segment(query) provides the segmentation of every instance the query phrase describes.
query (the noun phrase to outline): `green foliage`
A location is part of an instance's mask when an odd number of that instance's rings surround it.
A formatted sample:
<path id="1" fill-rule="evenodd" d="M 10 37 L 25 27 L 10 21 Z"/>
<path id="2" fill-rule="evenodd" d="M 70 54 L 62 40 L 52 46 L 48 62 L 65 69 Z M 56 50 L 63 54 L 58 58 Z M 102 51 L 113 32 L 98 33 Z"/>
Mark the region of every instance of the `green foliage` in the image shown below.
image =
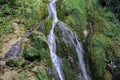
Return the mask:
<path id="1" fill-rule="evenodd" d="M 101 2 L 102 7 L 105 7 L 107 9 L 105 10 L 110 10 L 116 14 L 120 21 L 120 15 L 119 17 L 120 13 L 120 4 L 119 6 L 120 2 L 119 0 L 99 0 L 100 4 Z"/>
<path id="2" fill-rule="evenodd" d="M 110 53 L 111 49 L 110 51 L 111 47 L 110 49 L 112 42 L 110 39 L 99 33 L 95 33 L 91 41 L 91 56 L 92 64 L 91 62 L 92 66 L 92 69 L 94 74 L 93 74 L 95 78 L 99 80 L 104 79 L 104 77 L 103 77 L 106 71 L 106 66 L 107 62 L 111 59 L 111 51 Z"/>
<path id="3" fill-rule="evenodd" d="M 36 0 L 0 0 L 0 40 L 4 40 L 3 36 L 4 38 L 3 34 L 6 35 L 12 33 L 14 33 L 14 29 L 16 26 L 13 27 L 12 24 L 15 23 L 18 25 L 19 29 L 24 28 L 24 30 L 28 29 L 32 27 L 37 23 L 38 23 L 46 17 L 48 13 L 47 14 L 47 10 L 46 6 L 47 0 L 46 1 Z"/>
<path id="4" fill-rule="evenodd" d="M 94 33 L 91 42 L 90 49 L 91 47 L 90 62 L 91 66 L 90 68 L 92 72 L 93 77 L 97 80 L 110 80 L 111 77 L 110 77 L 109 73 L 106 72 L 106 65 L 109 60 L 111 60 L 111 57 L 119 57 L 120 55 L 120 31 L 119 22 L 117 22 L 115 14 L 111 13 L 114 12 L 119 16 L 120 9 L 119 6 L 120 1 L 118 0 L 75 0 L 77 1 L 71 0 L 58 0 L 57 5 L 57 10 L 59 19 L 66 23 L 69 26 L 75 31 L 76 31 L 80 38 L 84 34 L 81 32 L 85 29 L 88 29 L 88 23 L 91 22 L 93 27 L 94 27 Z M 13 21 L 15 18 L 19 20 L 15 22 L 19 25 L 19 28 L 24 27 L 25 30 L 30 28 L 37 23 L 42 20 L 44 20 L 48 13 L 47 10 L 46 3 L 48 3 L 48 0 L 0 0 L 0 41 L 2 37 L 3 41 L 4 40 L 3 36 L 13 32 L 14 28 L 12 26 Z M 47 64 L 52 65 L 50 61 L 50 54 L 48 48 L 47 42 L 45 37 L 49 34 L 52 24 L 52 19 L 50 19 L 43 22 L 45 23 L 44 32 L 45 36 L 41 33 L 37 32 L 33 32 L 31 36 L 29 38 L 31 43 L 27 42 L 26 41 L 25 47 L 23 52 L 23 56 L 28 60 L 32 61 L 39 60 L 43 60 L 47 62 Z M 73 47 L 69 47 L 67 48 L 61 39 L 58 43 L 59 50 L 57 50 L 58 55 L 63 58 L 63 64 L 66 77 L 69 80 L 76 80 L 76 76 L 74 75 L 79 75 L 74 73 L 75 71 L 79 69 L 75 67 L 78 66 L 78 62 L 77 55 L 75 55 L 75 51 Z M 6 61 L 6 65 L 14 67 L 24 66 L 25 64 L 25 60 L 21 59 L 17 59 L 13 60 L 14 59 Z M 36 76 L 38 80 L 48 80 L 45 70 L 40 70 L 39 72 L 35 72 Z M 67 60 L 70 55 L 72 57 L 74 61 L 74 65 Z M 56 33 L 59 38 L 57 39 L 61 38 L 61 33 Z M 24 74 L 20 79 L 21 80 L 25 80 L 24 78 Z M 101 7 L 98 1 L 100 1 L 104 9 Z M 111 10 L 112 12 L 108 12 L 108 10 Z"/>
<path id="5" fill-rule="evenodd" d="M 16 37 L 12 37 L 15 35 L 17 35 L 17 39 L 18 37 L 22 36 L 20 35 L 24 36 L 24 34 L 14 34 L 14 32 L 16 28 L 17 27 L 18 27 L 19 31 L 24 33 L 28 29 L 32 27 L 37 23 L 38 23 L 42 20 L 45 19 L 46 15 L 48 14 L 47 12 L 46 3 L 48 2 L 44 3 L 44 1 L 38 0 L 0 0 L 0 45 L 2 45 L 5 39 L 9 36 L 15 39 Z M 37 59 L 40 58 L 38 59 L 43 59 L 44 56 L 46 56 L 46 54 L 41 54 L 43 53 L 47 53 L 48 50 L 42 48 L 40 52 L 37 52 L 39 51 L 35 49 L 35 50 L 28 50 L 24 51 L 27 52 L 26 56 L 27 58 L 31 58 L 31 57 L 35 59 L 37 55 Z M 0 46 L 0 50 L 4 47 Z M 38 54 L 35 54 L 36 53 L 40 53 L 38 58 Z M 18 25 L 16 26 L 15 24 L 15 26 L 13 25 L 14 23 Z M 11 39 L 8 39 L 8 43 L 9 41 Z M 44 55 L 42 58 L 41 55 Z M 35 55 L 33 55 L 34 53 Z"/>
<path id="6" fill-rule="evenodd" d="M 67 59 L 63 59 L 63 65 L 65 74 L 66 80 L 77 80 L 77 78 L 75 76 L 74 71 Z"/>
<path id="7" fill-rule="evenodd" d="M 86 5 L 85 0 L 75 0 L 77 1 L 69 0 L 70 1 L 66 0 L 58 0 L 57 5 L 57 10 L 59 19 L 64 22 L 75 31 L 76 31 L 76 32 L 81 39 L 83 40 L 83 34 L 82 30 L 87 28 L 86 24 L 87 25 L 86 9 Z"/>
<path id="8" fill-rule="evenodd" d="M 104 48 L 104 49 L 110 45 L 111 45 L 112 41 L 110 39 L 103 35 L 99 33 L 95 33 L 93 37 L 91 42 L 93 47 L 95 47 L 95 48 L 99 46 L 99 48 Z M 107 42 L 107 43 L 106 44 L 106 42 Z"/>
<path id="9" fill-rule="evenodd" d="M 77 77 L 79 77 L 75 75 L 79 74 L 79 72 L 75 74 L 75 72 L 78 72 L 75 70 L 79 70 L 78 65 L 78 59 L 76 51 L 74 47 L 69 45 L 68 46 L 63 42 L 62 33 L 61 29 L 58 27 L 55 28 L 55 33 L 57 37 L 57 48 L 56 52 L 58 56 L 62 58 L 63 66 L 66 79 L 67 80 L 77 80 Z"/>
<path id="10" fill-rule="evenodd" d="M 17 8 L 16 4 L 16 0 L 0 0 L 0 16 L 4 16 L 12 14 L 15 14 L 15 9 Z"/>
<path id="11" fill-rule="evenodd" d="M 120 31 L 119 24 L 116 19 L 115 14 L 113 14 L 113 13 L 109 11 L 109 12 L 104 10 L 99 4 L 98 0 L 86 0 L 89 2 L 86 2 L 87 17 L 88 21 L 92 22 L 93 25 L 92 26 L 94 27 L 94 31 L 93 36 L 91 42 L 91 62 L 90 60 L 91 69 L 93 77 L 98 80 L 111 80 L 110 77 L 111 77 L 109 73 L 107 73 L 106 68 L 107 62 L 113 58 L 116 57 L 117 52 L 120 48 L 117 47 L 120 45 L 116 44 L 115 44 L 117 40 L 117 44 L 119 42 L 120 38 Z M 118 56 L 120 56 L 120 55 L 117 55 Z"/>
<path id="12" fill-rule="evenodd" d="M 24 55 L 25 59 L 27 59 L 31 61 L 35 60 L 40 59 L 40 56 L 38 51 L 36 50 L 25 50 L 27 51 L 23 51 L 25 52 Z"/>
<path id="13" fill-rule="evenodd" d="M 11 79 L 13 80 L 27 80 L 28 78 L 27 74 L 24 72 L 23 72 L 18 75 L 20 76 L 15 76 L 15 77 Z"/>
<path id="14" fill-rule="evenodd" d="M 49 50 L 47 43 L 46 38 L 42 33 L 38 32 L 32 32 L 34 33 L 30 36 L 31 40 L 32 43 L 30 44 L 32 45 L 28 44 L 25 46 L 24 55 L 25 59 L 27 59 L 31 61 L 36 60 L 45 60 L 50 59 L 50 55 Z"/>
<path id="15" fill-rule="evenodd" d="M 11 58 L 13 59 L 9 59 L 6 61 L 6 65 L 12 67 L 24 67 L 26 64 L 26 60 L 25 62 L 24 58 Z"/>
<path id="16" fill-rule="evenodd" d="M 63 22 L 64 21 L 69 25 L 72 19 L 72 23 L 73 21 L 75 22 L 71 24 L 75 24 L 71 26 L 74 26 L 73 29 L 78 26 L 85 27 L 86 25 L 86 16 L 85 5 L 85 1 L 83 0 L 78 0 L 74 1 L 72 0 L 66 1 L 68 0 L 63 0 L 60 2 L 62 3 L 58 5 L 64 5 L 62 6 L 57 6 L 61 9 L 58 10 L 58 15 L 60 18 L 60 20 L 61 18 Z M 70 17 L 71 20 L 69 21 L 70 20 L 65 17 Z M 77 28 L 76 30 L 80 28 L 81 27 Z M 62 10 L 62 14 L 61 12 Z"/>
<path id="17" fill-rule="evenodd" d="M 117 59 L 115 58 L 120 57 L 120 41 L 115 41 L 113 46 L 112 44 L 112 49 L 113 53 L 114 57 L 113 55 L 113 59 Z"/>
<path id="18" fill-rule="evenodd" d="M 0 35 L 1 37 L 4 33 L 4 35 L 8 33 L 11 33 L 13 29 L 11 26 L 13 26 L 11 24 L 10 17 L 8 17 L 6 21 L 7 21 L 9 22 L 4 25 L 0 27 Z M 0 18 L 2 19 L 2 24 L 4 22 L 4 18 Z"/>
<path id="19" fill-rule="evenodd" d="M 46 69 L 42 69 L 37 72 L 35 72 L 35 73 L 37 80 L 49 80 L 45 70 Z"/>
<path id="20" fill-rule="evenodd" d="M 105 27 L 103 29 L 104 32 L 103 33 L 110 38 L 114 40 L 120 39 L 120 35 L 118 34 L 120 34 L 120 30 L 119 26 L 118 26 L 114 23 L 113 22 L 109 22 L 109 24 L 105 25 Z"/>
<path id="21" fill-rule="evenodd" d="M 1 60 L 3 55 L 1 53 L 0 56 L 0 60 Z"/>
<path id="22" fill-rule="evenodd" d="M 46 3 L 41 2 L 43 1 L 35 0 L 29 0 L 23 1 L 25 0 L 20 0 L 16 2 L 18 3 L 16 4 L 19 4 L 18 10 L 18 14 L 16 14 L 18 18 L 22 21 L 25 26 L 25 27 L 30 28 L 31 27 L 41 20 L 45 19 L 45 17 L 47 14 L 46 7 Z"/>
<path id="23" fill-rule="evenodd" d="M 40 1 L 40 3 L 38 13 L 41 20 L 44 20 L 48 14 L 46 3 L 47 5 L 48 1 L 49 0 L 44 0 Z"/>
<path id="24" fill-rule="evenodd" d="M 120 32 L 119 23 L 114 21 L 116 20 L 114 14 L 110 12 L 106 12 L 101 9 L 99 10 L 97 10 L 89 14 L 90 16 L 91 14 L 92 18 L 91 22 L 93 22 L 93 25 L 96 32 L 98 32 L 102 33 L 106 36 L 114 40 L 118 38 L 119 37 L 120 37 L 119 33 L 120 35 Z M 95 16 L 92 15 L 93 13 L 94 15 Z"/>
<path id="25" fill-rule="evenodd" d="M 46 20 L 45 23 L 45 28 L 44 33 L 46 37 L 49 33 L 52 27 L 52 19 L 48 19 L 50 20 Z"/>

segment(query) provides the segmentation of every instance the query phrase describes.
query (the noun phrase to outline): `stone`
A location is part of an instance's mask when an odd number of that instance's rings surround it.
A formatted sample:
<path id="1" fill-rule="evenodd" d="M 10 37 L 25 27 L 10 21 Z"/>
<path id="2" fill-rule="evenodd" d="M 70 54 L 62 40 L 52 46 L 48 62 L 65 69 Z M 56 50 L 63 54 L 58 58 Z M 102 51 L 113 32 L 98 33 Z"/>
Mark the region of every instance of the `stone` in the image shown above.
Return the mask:
<path id="1" fill-rule="evenodd" d="M 107 70 L 109 70 L 109 71 L 112 75 L 113 76 L 113 80 L 120 80 L 120 58 L 115 59 L 117 60 L 112 61 L 108 64 L 107 65 Z"/>

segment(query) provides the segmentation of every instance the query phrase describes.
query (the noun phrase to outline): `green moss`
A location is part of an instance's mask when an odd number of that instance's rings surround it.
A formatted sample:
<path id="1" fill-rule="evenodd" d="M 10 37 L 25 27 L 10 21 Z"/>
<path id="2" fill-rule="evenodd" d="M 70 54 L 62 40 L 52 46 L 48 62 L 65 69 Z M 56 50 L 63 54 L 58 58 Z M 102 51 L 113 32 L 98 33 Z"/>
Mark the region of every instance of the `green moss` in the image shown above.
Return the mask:
<path id="1" fill-rule="evenodd" d="M 112 55 L 113 59 L 114 59 L 118 57 L 120 57 L 120 41 L 115 41 L 113 45 L 112 45 L 113 57 Z"/>
<path id="2" fill-rule="evenodd" d="M 120 31 L 118 30 L 120 30 L 117 22 L 115 22 L 111 19 L 114 19 L 111 15 L 115 16 L 110 12 L 105 12 L 101 10 L 99 10 L 95 12 L 94 21 L 94 28 L 96 32 L 98 32 L 102 33 L 106 36 L 110 38 L 112 39 L 110 40 L 114 40 L 119 38 L 120 36 L 119 37 Z"/>
<path id="3" fill-rule="evenodd" d="M 6 65 L 12 67 L 21 67 L 19 66 L 24 67 L 26 64 L 26 62 L 24 58 L 11 58 L 13 59 L 9 59 L 6 61 Z"/>
<path id="4" fill-rule="evenodd" d="M 84 0 L 75 0 L 77 1 L 69 0 L 70 1 L 64 0 L 58 0 L 57 5 L 57 10 L 59 19 L 64 22 L 70 27 L 71 27 L 72 30 L 76 31 L 76 32 L 81 39 L 82 41 L 84 39 L 83 32 L 84 29 L 89 28 L 86 26 L 87 24 L 86 9 L 86 4 Z"/>
<path id="5" fill-rule="evenodd" d="M 26 42 L 23 43 L 24 45 L 23 49 L 24 47 L 23 52 L 23 57 L 25 57 L 25 59 L 33 62 L 35 61 L 39 62 L 38 61 L 43 65 L 48 66 L 52 68 L 53 65 L 52 64 L 49 50 L 46 38 L 43 33 L 35 31 L 34 30 L 28 39 L 30 40 L 25 43 Z"/>
<path id="6" fill-rule="evenodd" d="M 2 34 L 7 34 L 12 32 L 13 29 L 12 24 L 11 17 L 6 17 L 6 20 L 5 19 L 4 17 L 3 20 L 4 18 L 3 23 L 5 23 L 5 21 L 8 22 L 4 25 L 1 25 L 0 30 L 0 36 L 4 35 Z"/>
<path id="7" fill-rule="evenodd" d="M 112 80 L 112 75 L 107 71 L 105 71 L 103 78 L 104 76 L 104 80 Z"/>
<path id="8" fill-rule="evenodd" d="M 94 27 L 94 33 L 92 38 L 90 48 L 91 46 L 91 57 L 90 55 L 91 60 L 90 62 L 91 68 L 93 75 L 94 79 L 101 80 L 111 80 L 111 76 L 106 70 L 106 66 L 108 62 L 108 61 L 113 60 L 111 59 L 117 57 L 115 56 L 120 56 L 119 53 L 117 53 L 120 48 L 118 48 L 119 44 L 118 45 L 120 38 L 120 30 L 118 24 L 120 23 L 116 22 L 116 20 L 115 15 L 111 12 L 110 11 L 108 12 L 106 11 L 100 6 L 98 1 L 88 0 L 86 3 L 87 17 L 90 22 L 92 22 L 92 26 Z M 117 54 L 119 55 L 116 55 Z"/>
<path id="9" fill-rule="evenodd" d="M 93 47 L 95 47 L 104 48 L 104 49 L 108 47 L 109 47 L 110 44 L 112 44 L 112 41 L 107 37 L 100 33 L 94 33 L 94 34 L 91 41 Z M 106 42 L 107 42 L 107 43 L 106 44 Z"/>
<path id="10" fill-rule="evenodd" d="M 69 63 L 67 59 L 63 59 L 63 65 L 65 74 L 66 80 L 77 80 L 76 76 L 75 76 L 73 68 L 72 68 L 70 63 Z"/>
<path id="11" fill-rule="evenodd" d="M 48 14 L 47 10 L 47 6 L 46 5 L 48 0 L 44 1 L 39 0 L 35 1 L 37 0 L 14 0 L 15 1 L 11 0 L 13 1 L 7 0 L 9 1 L 4 1 L 2 0 L 0 4 L 1 4 L 0 7 L 1 5 L 0 18 L 0 40 L 4 40 L 3 38 L 3 34 L 6 35 L 14 33 L 14 27 L 11 25 L 14 23 L 18 24 L 19 30 L 22 28 L 25 30 L 30 28 L 34 26 L 35 24 L 40 22 L 40 21 L 45 19 Z"/>
<path id="12" fill-rule="evenodd" d="M 38 32 L 32 32 L 34 33 L 30 36 L 31 40 L 31 47 L 26 47 L 30 45 L 29 44 L 25 46 L 24 55 L 25 58 L 31 60 L 37 60 L 50 59 L 50 56 L 48 47 L 47 43 L 46 38 L 42 33 Z"/>
<path id="13" fill-rule="evenodd" d="M 32 45 L 34 48 L 38 50 L 41 56 L 41 59 L 46 59 L 50 57 L 49 49 L 48 46 L 46 38 L 43 34 L 38 32 L 34 32 L 31 36 L 32 40 L 31 41 L 33 42 Z"/>
<path id="14" fill-rule="evenodd" d="M 34 66 L 28 65 L 26 66 L 31 66 L 31 69 L 27 69 L 25 66 L 24 70 L 19 70 L 21 71 L 16 70 L 19 72 L 14 75 L 11 75 L 10 79 L 13 80 L 52 80 L 53 78 L 49 75 L 48 74 L 45 69 L 45 66 L 41 65 L 37 66 L 39 65 L 34 64 Z M 38 63 L 37 62 L 37 64 L 38 64 Z"/>
<path id="15" fill-rule="evenodd" d="M 94 74 L 93 74 L 95 78 L 99 80 L 103 79 L 103 77 L 106 71 L 106 67 L 107 63 L 111 58 L 111 50 L 110 49 L 112 48 L 110 48 L 112 44 L 112 41 L 108 38 L 102 34 L 98 33 L 95 33 L 92 38 L 91 43 L 91 57 L 92 63 L 91 61 L 92 69 Z"/>
<path id="16" fill-rule="evenodd" d="M 2 54 L 0 52 L 0 61 L 2 58 Z"/>
<path id="17" fill-rule="evenodd" d="M 48 19 L 50 20 L 46 20 L 45 23 L 45 28 L 44 32 L 45 36 L 49 36 L 48 35 L 52 27 L 52 19 Z"/>
<path id="18" fill-rule="evenodd" d="M 29 60 L 33 60 L 31 61 L 36 60 L 45 60 L 50 59 L 50 55 L 49 50 L 47 43 L 46 38 L 42 33 L 38 32 L 32 32 L 34 33 L 30 36 L 31 40 L 32 43 L 25 46 L 24 55 L 25 58 Z"/>
<path id="19" fill-rule="evenodd" d="M 37 72 L 35 72 L 35 73 L 37 80 L 50 80 L 48 77 L 46 72 L 44 68 L 42 69 L 41 69 Z"/>
<path id="20" fill-rule="evenodd" d="M 55 28 L 55 33 L 57 37 L 57 48 L 56 52 L 57 50 L 57 55 L 61 57 L 67 57 L 69 54 L 67 50 L 68 50 L 67 46 L 66 45 L 63 41 L 62 36 L 62 30 L 58 27 Z"/>
<path id="21" fill-rule="evenodd" d="M 77 76 L 79 73 L 78 69 L 79 71 L 78 66 L 78 59 L 76 51 L 74 47 L 69 45 L 68 46 L 64 43 L 61 29 L 57 26 L 55 29 L 55 33 L 57 37 L 57 42 L 56 40 L 57 44 L 57 50 L 56 51 L 58 52 L 56 52 L 58 56 L 62 59 L 64 72 L 65 74 L 66 80 L 77 80 L 77 77 L 79 76 Z"/>
<path id="22" fill-rule="evenodd" d="M 47 7 L 47 5 L 46 5 L 48 2 L 48 0 L 44 0 L 40 1 L 40 6 L 39 4 L 40 10 L 38 10 L 38 13 L 42 21 L 43 20 L 44 20 L 48 14 Z"/>
<path id="23" fill-rule="evenodd" d="M 41 58 L 41 56 L 40 56 L 38 51 L 36 50 L 31 50 L 27 51 L 27 49 L 24 54 L 25 59 L 27 59 L 31 61 L 36 60 L 40 60 Z"/>
<path id="24" fill-rule="evenodd" d="M 15 76 L 15 77 L 12 78 L 12 80 L 27 80 L 28 79 L 28 75 L 24 72 L 19 73 L 21 74 Z"/>

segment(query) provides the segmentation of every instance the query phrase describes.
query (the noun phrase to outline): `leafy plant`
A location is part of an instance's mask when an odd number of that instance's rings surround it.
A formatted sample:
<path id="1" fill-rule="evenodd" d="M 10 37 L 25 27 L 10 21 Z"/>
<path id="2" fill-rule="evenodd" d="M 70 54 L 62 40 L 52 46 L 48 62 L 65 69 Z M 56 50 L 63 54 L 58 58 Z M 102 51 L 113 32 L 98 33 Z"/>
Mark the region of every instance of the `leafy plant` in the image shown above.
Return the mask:
<path id="1" fill-rule="evenodd" d="M 120 13 L 120 7 L 119 3 L 120 5 L 120 0 L 99 0 L 102 6 L 106 8 L 108 10 L 110 10 L 116 14 L 116 15 L 119 19 L 120 21 L 120 15 L 119 17 Z"/>

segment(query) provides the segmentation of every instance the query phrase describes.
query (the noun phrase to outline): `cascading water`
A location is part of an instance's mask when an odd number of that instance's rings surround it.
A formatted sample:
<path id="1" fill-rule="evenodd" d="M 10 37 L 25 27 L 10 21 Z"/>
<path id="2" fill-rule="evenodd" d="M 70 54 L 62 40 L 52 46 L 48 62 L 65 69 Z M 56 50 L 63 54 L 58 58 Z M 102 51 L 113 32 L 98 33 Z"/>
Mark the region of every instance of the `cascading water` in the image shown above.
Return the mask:
<path id="1" fill-rule="evenodd" d="M 66 24 L 58 20 L 57 16 L 56 7 L 56 1 L 58 0 L 50 0 L 49 9 L 48 7 L 49 11 L 49 14 L 48 19 L 52 13 L 53 20 L 52 24 L 52 28 L 48 36 L 48 43 L 51 55 L 51 58 L 56 70 L 57 71 L 60 78 L 60 80 L 65 80 L 65 78 L 64 73 L 62 68 L 62 64 L 59 57 L 56 55 L 56 36 L 54 32 L 54 30 L 56 26 L 57 23 L 62 31 L 63 39 L 63 40 L 66 45 L 73 45 L 75 47 L 77 55 L 78 55 L 79 62 L 81 70 L 83 75 L 83 79 L 86 80 L 90 80 L 90 78 L 87 72 L 85 62 L 84 63 L 83 49 L 81 44 L 78 39 L 78 37 L 76 33 L 72 32 L 72 31 L 69 27 L 68 28 Z"/>
<path id="2" fill-rule="evenodd" d="M 72 30 L 68 27 L 67 26 L 65 23 L 59 21 L 59 27 L 61 28 L 62 32 L 63 40 L 66 45 L 73 45 L 75 47 L 77 55 L 78 55 L 79 62 L 80 66 L 84 79 L 85 80 L 90 80 L 90 77 L 88 75 L 85 64 L 84 60 L 84 56 L 83 55 L 84 51 L 80 42 L 79 42 L 77 34 L 71 31 Z"/>
<path id="3" fill-rule="evenodd" d="M 48 36 L 48 43 L 51 55 L 51 58 L 56 70 L 57 71 L 60 78 L 60 80 L 65 80 L 64 73 L 63 72 L 62 65 L 59 58 L 56 54 L 56 43 L 55 38 L 54 29 L 58 21 L 56 9 L 55 5 L 56 1 L 57 0 L 53 0 L 49 2 L 52 2 L 49 4 L 50 8 L 51 11 L 48 12 L 51 12 L 53 17 L 52 28 Z"/>

